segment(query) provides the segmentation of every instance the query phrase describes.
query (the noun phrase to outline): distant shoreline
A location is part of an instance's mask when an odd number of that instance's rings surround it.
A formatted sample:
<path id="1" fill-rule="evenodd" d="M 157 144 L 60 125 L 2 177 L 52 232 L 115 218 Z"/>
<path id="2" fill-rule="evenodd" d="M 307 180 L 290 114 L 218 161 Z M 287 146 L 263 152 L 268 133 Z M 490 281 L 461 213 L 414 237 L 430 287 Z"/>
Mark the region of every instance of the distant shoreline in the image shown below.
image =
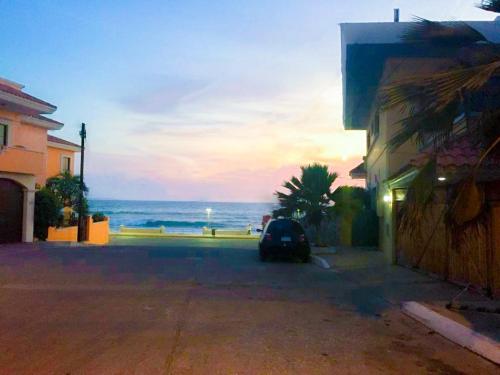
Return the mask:
<path id="1" fill-rule="evenodd" d="M 151 200 L 145 199 L 141 200 L 135 199 L 127 199 L 105 198 L 95 198 L 89 197 L 88 200 L 91 201 L 103 201 L 126 202 L 153 202 L 176 203 L 204 203 L 211 204 L 209 203 L 218 204 L 229 204 L 233 203 L 238 204 L 271 204 L 273 205 L 279 202 L 261 201 L 216 201 L 194 200 Z"/>

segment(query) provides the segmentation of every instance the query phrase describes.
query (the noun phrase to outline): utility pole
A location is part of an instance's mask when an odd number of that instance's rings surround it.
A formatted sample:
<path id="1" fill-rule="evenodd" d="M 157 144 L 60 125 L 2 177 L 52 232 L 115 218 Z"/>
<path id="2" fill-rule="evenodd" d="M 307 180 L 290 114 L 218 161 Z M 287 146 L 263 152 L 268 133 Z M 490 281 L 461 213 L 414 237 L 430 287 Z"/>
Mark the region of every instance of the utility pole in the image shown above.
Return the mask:
<path id="1" fill-rule="evenodd" d="M 85 238 L 85 221 L 83 209 L 84 189 L 84 160 L 85 146 L 86 132 L 85 123 L 81 123 L 81 128 L 80 134 L 81 140 L 81 149 L 80 172 L 80 185 L 78 215 L 78 242 L 83 242 Z"/>

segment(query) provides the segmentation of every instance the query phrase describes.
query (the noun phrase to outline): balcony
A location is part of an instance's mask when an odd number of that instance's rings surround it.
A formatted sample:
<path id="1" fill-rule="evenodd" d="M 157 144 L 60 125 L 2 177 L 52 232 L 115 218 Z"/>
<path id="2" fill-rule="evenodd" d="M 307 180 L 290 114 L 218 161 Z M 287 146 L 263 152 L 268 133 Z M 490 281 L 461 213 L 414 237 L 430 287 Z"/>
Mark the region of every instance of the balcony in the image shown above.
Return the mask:
<path id="1" fill-rule="evenodd" d="M 36 175 L 37 181 L 41 181 L 44 179 L 45 171 L 45 154 L 41 152 L 32 151 L 14 147 L 7 147 L 0 150 L 0 172 L 7 172 Z"/>

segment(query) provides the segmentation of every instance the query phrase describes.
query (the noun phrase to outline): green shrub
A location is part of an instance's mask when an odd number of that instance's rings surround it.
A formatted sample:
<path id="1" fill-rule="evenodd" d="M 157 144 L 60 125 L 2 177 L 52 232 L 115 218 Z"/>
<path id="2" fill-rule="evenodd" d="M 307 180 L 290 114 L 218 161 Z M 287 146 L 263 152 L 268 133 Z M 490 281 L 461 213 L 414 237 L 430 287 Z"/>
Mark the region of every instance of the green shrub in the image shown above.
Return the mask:
<path id="1" fill-rule="evenodd" d="M 46 188 L 43 188 L 35 193 L 35 202 L 34 225 L 34 235 L 40 240 L 46 240 L 48 233 L 48 226 L 57 226 L 60 216 L 60 212 L 63 206 L 59 198 L 52 192 Z"/>
<path id="2" fill-rule="evenodd" d="M 66 207 L 71 207 L 75 213 L 79 213 L 81 189 L 80 186 L 79 176 L 74 176 L 69 173 L 63 173 L 63 174 L 47 179 L 46 188 L 52 192 Z M 88 213 L 88 202 L 86 196 L 88 189 L 86 185 L 83 186 L 82 213 L 85 217 Z"/>
<path id="3" fill-rule="evenodd" d="M 102 213 L 101 212 L 97 212 L 92 215 L 93 222 L 101 222 L 106 220 L 106 216 Z"/>

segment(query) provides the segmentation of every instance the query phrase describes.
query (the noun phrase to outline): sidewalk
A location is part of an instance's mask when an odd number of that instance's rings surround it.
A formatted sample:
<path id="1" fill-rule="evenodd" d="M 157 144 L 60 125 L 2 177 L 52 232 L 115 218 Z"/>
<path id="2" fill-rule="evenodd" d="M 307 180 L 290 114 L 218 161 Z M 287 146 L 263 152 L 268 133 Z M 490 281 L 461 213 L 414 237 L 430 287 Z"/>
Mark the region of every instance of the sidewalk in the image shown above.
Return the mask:
<path id="1" fill-rule="evenodd" d="M 486 341 L 498 350 L 495 359 L 500 355 L 500 314 L 496 313 L 476 311 L 484 307 L 489 311 L 500 311 L 500 301 L 493 301 L 476 292 L 467 290 L 454 300 L 453 309 L 445 308 L 464 288 L 404 267 L 386 264 L 382 253 L 375 250 L 359 248 L 337 248 L 317 249 L 312 251 L 328 262 L 331 268 L 328 272 L 334 272 L 383 299 L 393 305 L 402 306 L 411 301 L 416 303 L 411 305 L 435 315 L 440 322 L 440 326 L 446 326 L 445 331 L 439 333 L 449 338 L 447 330 L 454 330 L 449 326 L 454 326 L 460 330 L 464 327 L 468 330 L 475 347 L 484 335 Z M 428 315 L 421 318 L 406 311 L 406 313 L 427 325 L 432 326 Z M 456 342 L 464 346 L 468 346 L 461 342 Z M 461 331 L 460 336 L 466 335 Z M 456 327 L 455 322 L 461 325 Z"/>

